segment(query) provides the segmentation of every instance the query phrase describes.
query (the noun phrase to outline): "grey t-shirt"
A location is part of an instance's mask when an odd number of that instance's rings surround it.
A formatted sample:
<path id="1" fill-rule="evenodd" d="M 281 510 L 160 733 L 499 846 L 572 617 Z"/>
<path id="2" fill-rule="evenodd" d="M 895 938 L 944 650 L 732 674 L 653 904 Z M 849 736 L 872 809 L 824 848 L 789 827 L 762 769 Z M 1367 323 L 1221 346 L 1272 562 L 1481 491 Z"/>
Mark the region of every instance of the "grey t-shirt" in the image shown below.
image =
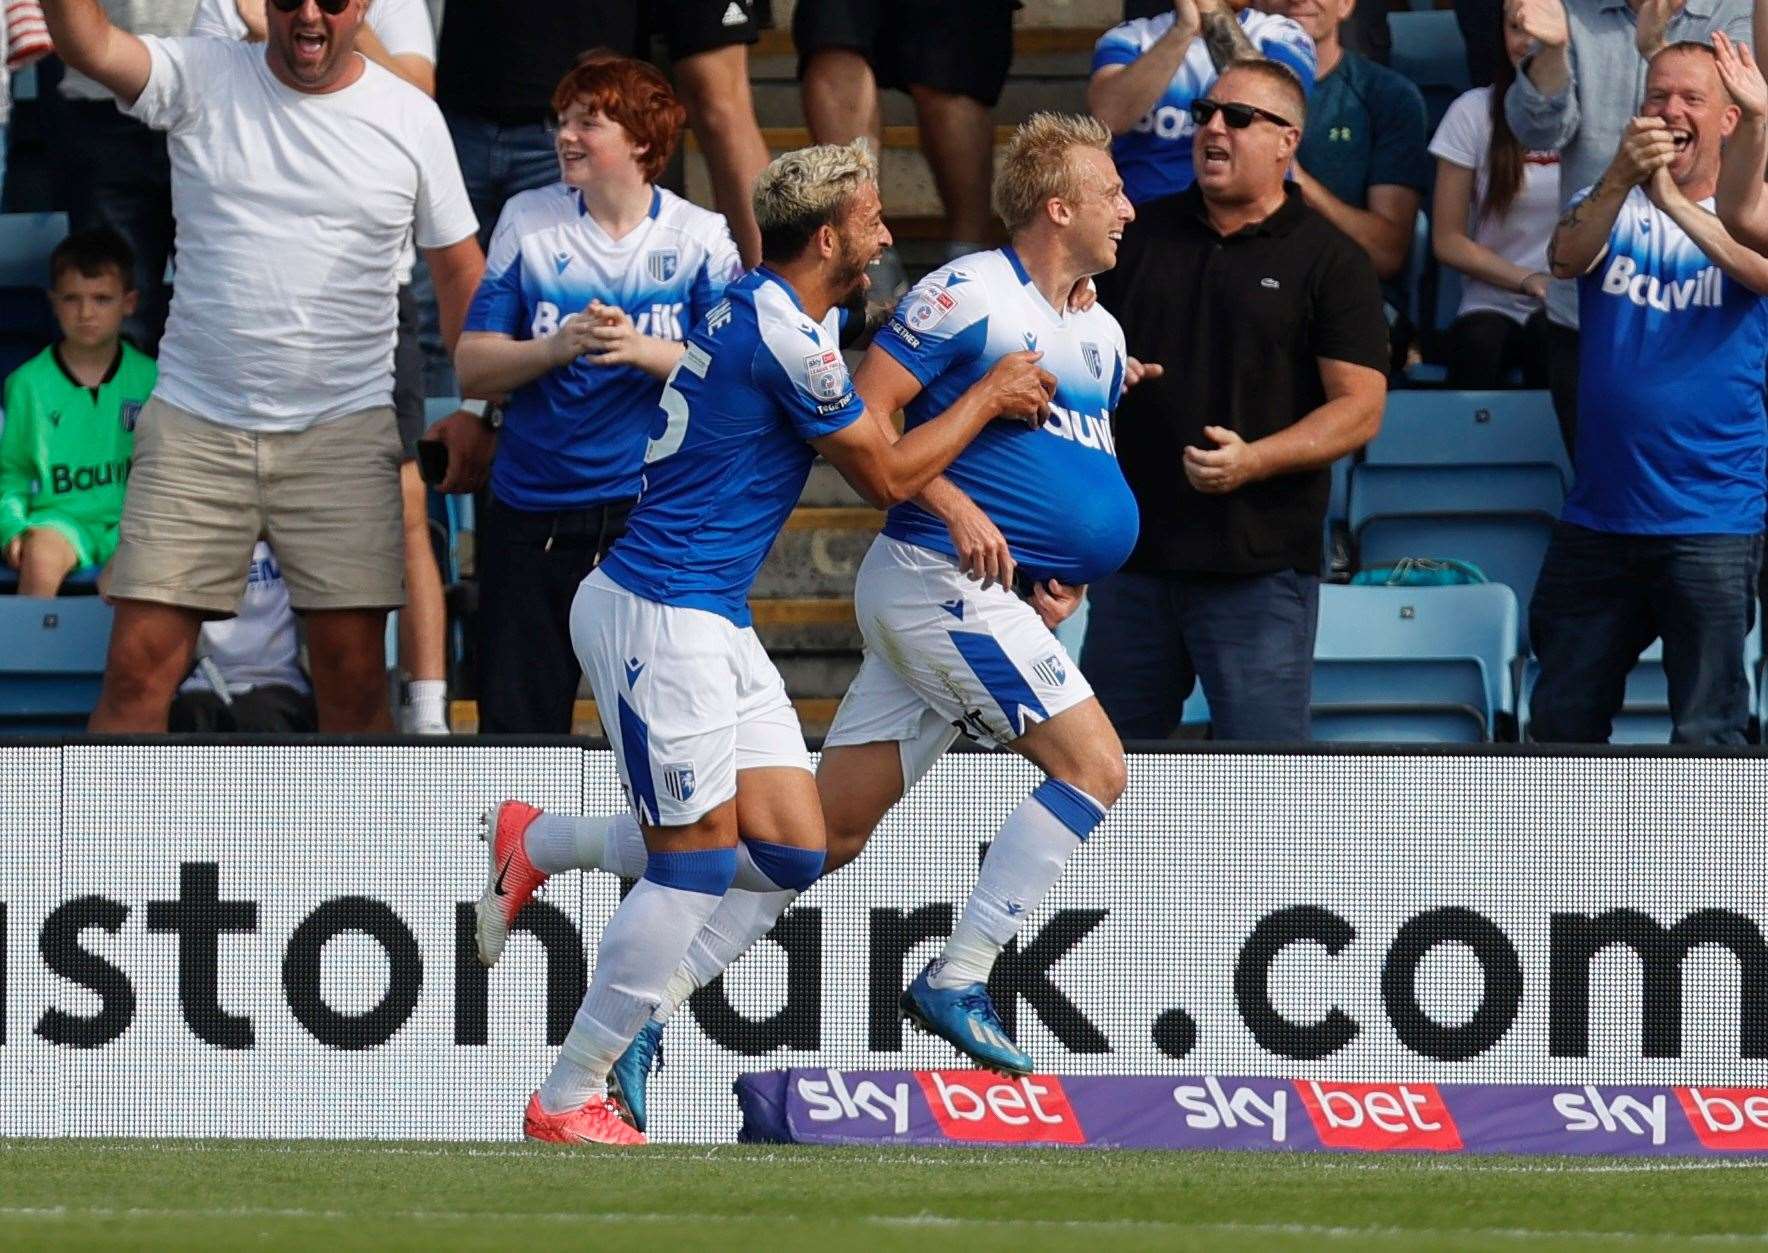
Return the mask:
<path id="1" fill-rule="evenodd" d="M 198 0 L 99 0 L 112 23 L 121 29 L 138 35 L 179 36 L 188 32 Z M 91 79 L 69 68 L 62 80 L 59 91 L 66 98 L 80 100 L 113 100 L 112 93 Z"/>

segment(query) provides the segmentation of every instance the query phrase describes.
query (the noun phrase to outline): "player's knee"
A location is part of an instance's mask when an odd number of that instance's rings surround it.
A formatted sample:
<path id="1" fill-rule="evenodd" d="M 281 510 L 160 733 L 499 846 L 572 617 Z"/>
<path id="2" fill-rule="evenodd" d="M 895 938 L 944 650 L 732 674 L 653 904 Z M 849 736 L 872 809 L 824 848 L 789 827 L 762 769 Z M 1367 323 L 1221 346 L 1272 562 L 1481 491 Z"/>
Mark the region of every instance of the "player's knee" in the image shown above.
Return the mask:
<path id="1" fill-rule="evenodd" d="M 734 846 L 711 848 L 694 848 L 665 851 L 652 851 L 648 854 L 643 878 L 662 887 L 722 897 L 730 888 L 738 870 L 738 853 Z"/>
<path id="2" fill-rule="evenodd" d="M 868 841 L 872 832 L 869 826 L 862 828 L 852 824 L 844 825 L 831 821 L 827 832 L 828 846 L 822 873 L 825 876 L 857 859 Z"/>
<path id="3" fill-rule="evenodd" d="M 744 837 L 742 841 L 755 867 L 770 881 L 782 889 L 804 891 L 819 878 L 824 869 L 825 853 L 823 849 L 811 849 L 779 844 Z"/>
<path id="4" fill-rule="evenodd" d="M 1053 772 L 1052 776 L 1080 791 L 1097 803 L 1102 809 L 1108 809 L 1120 798 L 1127 784 L 1127 770 L 1122 751 L 1106 751 L 1101 749 L 1057 772 Z"/>

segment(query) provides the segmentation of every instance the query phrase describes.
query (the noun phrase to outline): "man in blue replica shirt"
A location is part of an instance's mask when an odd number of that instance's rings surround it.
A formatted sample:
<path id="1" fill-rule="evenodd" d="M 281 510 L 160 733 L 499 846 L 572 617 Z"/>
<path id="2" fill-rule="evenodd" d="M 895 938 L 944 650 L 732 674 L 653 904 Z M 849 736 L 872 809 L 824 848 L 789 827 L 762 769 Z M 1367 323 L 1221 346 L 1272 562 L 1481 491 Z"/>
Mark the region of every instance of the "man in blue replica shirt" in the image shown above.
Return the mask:
<path id="1" fill-rule="evenodd" d="M 571 605 L 579 584 L 623 531 L 664 378 L 680 358 L 686 332 L 703 317 L 742 268 L 724 219 L 653 185 L 679 138 L 684 113 L 661 74 L 645 62 L 603 54 L 584 58 L 555 89 L 555 139 L 562 181 L 511 197 L 492 236 L 488 269 L 469 311 L 456 365 L 467 394 L 508 397 L 491 467 L 488 502 L 480 522 L 479 703 L 482 731 L 569 734 L 580 672 L 568 629 Z"/>
<path id="2" fill-rule="evenodd" d="M 1196 128 L 1190 112 L 1192 102 L 1207 95 L 1220 73 L 1238 61 L 1272 59 L 1294 72 L 1306 91 L 1312 91 L 1316 70 L 1315 43 L 1295 21 L 1248 8 L 1249 0 L 1173 0 L 1172 12 L 1128 21 L 1107 31 L 1096 44 L 1087 96 L 1088 109 L 1117 136 L 1112 151 L 1131 203 L 1137 205 L 1185 190 L 1194 180 L 1192 141 Z"/>
<path id="3" fill-rule="evenodd" d="M 666 386 L 645 452 L 642 488 L 625 536 L 583 585 L 572 611 L 572 638 L 599 702 L 622 779 L 648 846 L 644 873 L 603 931 L 592 983 L 551 1073 L 527 1105 L 525 1135 L 558 1142 L 643 1143 L 607 1096 L 609 1069 L 650 1017 L 692 941 L 735 881 L 772 891 L 808 886 L 821 870 L 826 839 L 816 787 L 795 711 L 751 627 L 747 591 L 821 452 L 871 502 L 883 508 L 917 495 L 997 416 L 1043 420 L 1054 384 L 1029 350 L 1004 358 L 939 416 L 891 442 L 884 415 L 871 416 L 856 395 L 837 346 L 837 306 L 865 284 L 865 270 L 888 242 L 871 154 L 859 146 L 809 148 L 778 158 L 763 172 L 754 195 L 765 263 L 733 286 L 694 331 Z M 516 911 L 547 873 L 531 859 L 525 833 L 540 813 L 507 803 L 499 808 L 477 932 L 483 961 L 495 961 Z"/>
<path id="4" fill-rule="evenodd" d="M 1531 637 L 1542 669 L 1531 700 L 1531 734 L 1539 741 L 1607 741 L 1630 668 L 1650 641 L 1661 636 L 1676 743 L 1743 744 L 1749 712 L 1743 645 L 1751 624 L 1764 518 L 1765 420 L 1762 382 L 1768 342 L 1768 260 L 1732 239 L 1711 209 L 1724 141 L 1739 119 L 1708 45 L 1683 41 L 1657 52 L 1648 69 L 1642 115 L 1630 121 L 1608 170 L 1572 204 L 1553 235 L 1549 255 L 1555 276 L 1578 279 L 1581 350 L 1575 484 L 1548 549 L 1530 608 Z"/>

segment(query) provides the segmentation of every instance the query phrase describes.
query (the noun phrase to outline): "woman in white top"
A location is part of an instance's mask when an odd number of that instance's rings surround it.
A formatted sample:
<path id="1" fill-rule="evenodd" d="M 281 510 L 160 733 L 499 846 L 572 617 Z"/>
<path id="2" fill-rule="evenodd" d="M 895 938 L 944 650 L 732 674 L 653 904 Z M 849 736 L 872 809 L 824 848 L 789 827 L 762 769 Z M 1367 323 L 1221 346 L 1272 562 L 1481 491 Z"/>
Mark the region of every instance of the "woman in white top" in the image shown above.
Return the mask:
<path id="1" fill-rule="evenodd" d="M 1433 252 L 1439 262 L 1465 276 L 1460 304 L 1448 337 L 1448 385 L 1458 389 L 1488 389 L 1506 386 L 1512 370 L 1520 370 L 1524 387 L 1547 387 L 1547 350 L 1544 305 L 1549 280 L 1546 247 L 1559 214 L 1558 153 L 1525 151 L 1504 119 L 1503 99 L 1532 40 L 1512 18 L 1501 17 L 1506 55 L 1493 85 L 1465 92 L 1448 109 L 1429 147 L 1438 164 L 1433 213 Z"/>

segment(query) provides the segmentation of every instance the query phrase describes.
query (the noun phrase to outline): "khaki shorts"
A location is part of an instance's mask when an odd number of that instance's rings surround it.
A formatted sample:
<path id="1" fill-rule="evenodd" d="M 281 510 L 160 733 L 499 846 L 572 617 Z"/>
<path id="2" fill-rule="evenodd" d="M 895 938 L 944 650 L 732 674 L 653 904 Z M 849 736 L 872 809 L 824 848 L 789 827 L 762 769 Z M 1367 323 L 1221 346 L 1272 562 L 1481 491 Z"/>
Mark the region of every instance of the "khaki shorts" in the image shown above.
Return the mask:
<path id="1" fill-rule="evenodd" d="M 107 591 L 111 597 L 169 604 L 222 615 L 238 613 L 255 542 L 262 536 L 274 550 L 295 610 L 392 609 L 403 604 L 403 526 L 399 473 L 401 446 L 392 409 L 380 406 L 296 432 L 252 432 L 210 422 L 154 398 L 150 397 L 136 421 L 133 464 Z"/>

